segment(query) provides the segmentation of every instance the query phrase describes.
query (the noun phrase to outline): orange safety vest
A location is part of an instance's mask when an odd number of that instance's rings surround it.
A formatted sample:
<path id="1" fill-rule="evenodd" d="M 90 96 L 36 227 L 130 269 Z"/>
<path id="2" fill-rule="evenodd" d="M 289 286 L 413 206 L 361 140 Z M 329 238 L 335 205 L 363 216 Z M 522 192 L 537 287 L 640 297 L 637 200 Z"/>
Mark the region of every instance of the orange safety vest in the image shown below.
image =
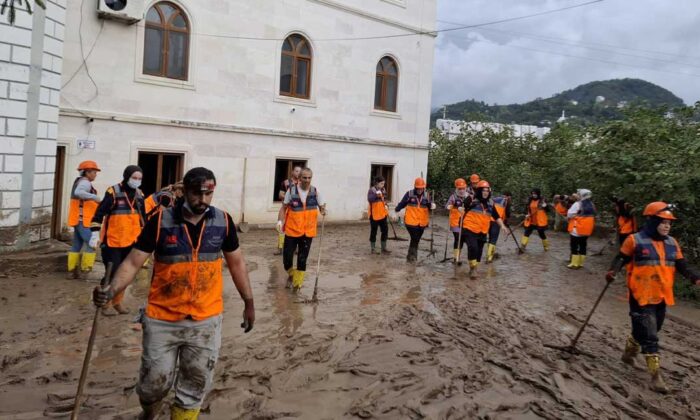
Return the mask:
<path id="1" fill-rule="evenodd" d="M 576 233 L 580 236 L 588 236 L 592 235 L 595 225 L 595 216 L 596 212 L 595 207 L 590 200 L 584 200 L 580 202 L 580 206 L 577 215 L 572 218 L 569 223 L 567 229 L 570 234 L 576 228 Z"/>
<path id="2" fill-rule="evenodd" d="M 500 218 L 505 221 L 506 219 L 506 197 L 502 196 L 498 196 L 500 197 L 494 197 L 492 201 L 493 201 L 493 203 L 494 207 L 499 215 Z"/>
<path id="3" fill-rule="evenodd" d="M 673 289 L 675 270 L 675 261 L 681 257 L 681 250 L 676 240 L 669 236 L 663 241 L 655 241 L 643 231 L 631 236 L 626 240 L 634 240 L 634 251 L 631 262 L 627 267 L 627 283 L 629 290 L 640 305 L 657 304 L 663 301 L 668 305 L 674 305 Z"/>
<path id="4" fill-rule="evenodd" d="M 130 201 L 127 194 L 123 191 L 120 183 L 109 188 L 107 192 L 113 195 L 114 199 L 114 204 L 105 222 L 105 231 L 103 235 L 106 245 L 110 247 L 119 248 L 127 247 L 133 245 L 140 233 L 144 224 L 140 208 L 143 204 L 143 193 L 137 188 L 135 194 L 133 201 Z"/>
<path id="5" fill-rule="evenodd" d="M 372 220 L 377 221 L 381 220 L 387 217 L 388 213 L 385 206 L 386 206 L 384 197 L 385 197 L 386 192 L 383 188 L 381 192 L 382 195 L 380 200 L 373 202 L 369 202 L 369 207 L 368 211 L 370 216 Z"/>
<path id="6" fill-rule="evenodd" d="M 464 228 L 474 233 L 480 234 L 484 234 L 488 233 L 492 217 L 492 213 L 494 206 L 493 200 L 490 198 L 485 206 L 481 201 L 477 200 L 472 201 L 472 203 L 463 220 L 463 228 Z"/>
<path id="7" fill-rule="evenodd" d="M 556 212 L 561 215 L 565 217 L 567 216 L 568 209 L 560 202 L 557 202 L 554 207 Z"/>
<path id="8" fill-rule="evenodd" d="M 425 192 L 420 196 L 416 196 L 415 190 L 410 190 L 408 194 L 408 202 L 405 213 L 405 224 L 409 226 L 423 227 L 427 227 L 429 223 L 429 217 L 430 199 L 429 195 Z"/>
<path id="9" fill-rule="evenodd" d="M 452 195 L 453 206 L 449 212 L 449 220 L 450 228 L 458 228 L 460 223 L 461 216 L 457 208 L 464 207 L 464 200 L 455 194 Z"/>
<path id="10" fill-rule="evenodd" d="M 548 217 L 545 209 L 539 208 L 540 200 L 531 200 L 528 207 L 528 216 L 525 220 L 523 225 L 528 228 L 531 224 L 537 227 L 548 227 Z"/>
<path id="11" fill-rule="evenodd" d="M 618 216 L 617 220 L 618 226 L 618 234 L 631 234 L 636 232 L 637 230 L 636 222 L 633 216 L 629 217 L 622 216 Z"/>
<path id="12" fill-rule="evenodd" d="M 189 317 L 197 321 L 221 314 L 223 310 L 223 268 L 221 247 L 228 234 L 228 216 L 225 212 L 209 206 L 197 244 L 193 244 L 186 223 L 175 219 L 174 208 L 169 208 L 157 214 L 159 225 L 154 254 L 154 267 L 146 310 L 147 317 L 167 321 L 178 321 Z"/>
<path id="13" fill-rule="evenodd" d="M 319 210 L 319 204 L 317 198 L 317 191 L 315 187 L 311 186 L 306 198 L 306 202 L 302 202 L 299 192 L 299 186 L 293 185 L 290 189 L 291 200 L 287 206 L 286 217 L 284 228 L 285 234 L 291 237 L 298 237 L 305 236 L 311 238 L 315 237 L 317 232 L 317 222 Z"/>
<path id="14" fill-rule="evenodd" d="M 150 212 L 159 205 L 156 198 L 156 194 L 158 194 L 159 193 L 155 193 L 150 195 L 145 199 L 145 210 L 146 214 L 152 213 Z"/>
<path id="15" fill-rule="evenodd" d="M 93 217 L 96 212 L 99 205 L 97 202 L 88 200 L 89 201 L 83 200 L 76 196 L 76 191 L 79 181 L 88 178 L 82 177 L 78 177 L 74 182 L 71 192 L 68 220 L 68 225 L 75 228 L 82 220 L 82 225 L 89 228 Z M 97 195 L 97 190 L 93 187 L 91 182 L 91 188 L 90 193 Z"/>

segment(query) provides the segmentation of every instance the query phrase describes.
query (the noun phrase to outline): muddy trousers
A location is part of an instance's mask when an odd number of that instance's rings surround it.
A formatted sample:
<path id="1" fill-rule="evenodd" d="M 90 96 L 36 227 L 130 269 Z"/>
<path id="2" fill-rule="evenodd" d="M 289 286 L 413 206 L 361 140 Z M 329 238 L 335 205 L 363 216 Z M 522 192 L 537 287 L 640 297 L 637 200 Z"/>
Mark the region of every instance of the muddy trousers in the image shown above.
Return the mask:
<path id="1" fill-rule="evenodd" d="M 494 245 L 496 245 L 499 238 L 500 233 L 501 229 L 497 222 L 491 221 L 490 223 L 488 235 L 488 243 Z"/>
<path id="2" fill-rule="evenodd" d="M 409 248 L 407 258 L 410 260 L 415 261 L 417 258 L 418 250 L 421 238 L 426 227 L 415 226 L 405 225 L 410 237 Z"/>
<path id="3" fill-rule="evenodd" d="M 463 229 L 462 233 L 462 237 L 465 238 L 466 236 L 466 241 L 468 253 L 468 258 L 470 261 L 473 260 L 480 262 L 484 246 L 487 240 L 487 234 L 475 233 L 467 229 Z"/>
<path id="4" fill-rule="evenodd" d="M 525 237 L 529 237 L 535 229 L 538 233 L 540 238 L 544 240 L 544 239 L 548 239 L 545 233 L 546 229 L 546 227 L 545 226 L 541 227 L 531 225 L 527 227 L 526 227 L 524 231 L 524 235 Z"/>
<path id="5" fill-rule="evenodd" d="M 293 268 L 293 264 L 294 252 L 298 249 L 296 269 L 300 271 L 306 271 L 306 265 L 310 250 L 313 238 L 305 236 L 297 237 L 293 237 L 286 235 L 284 240 L 283 255 L 283 263 L 285 271 L 287 271 L 291 268 Z"/>
<path id="6" fill-rule="evenodd" d="M 91 232 L 90 228 L 83 226 L 82 222 L 75 226 L 74 227 L 74 232 L 71 249 L 70 251 L 78 253 L 82 251 L 83 247 L 86 247 L 86 252 L 91 253 L 97 252 L 89 246 L 89 241 L 91 237 Z"/>
<path id="7" fill-rule="evenodd" d="M 370 234 L 369 241 L 375 244 L 376 240 L 377 233 L 378 227 L 381 232 L 381 242 L 386 242 L 388 239 L 388 230 L 387 217 L 376 221 L 370 218 Z"/>
<path id="8" fill-rule="evenodd" d="M 588 236 L 578 236 L 570 235 L 570 250 L 572 255 L 586 255 L 587 251 L 587 244 Z"/>
<path id="9" fill-rule="evenodd" d="M 175 406 L 186 409 L 199 408 L 213 381 L 214 370 L 221 344 L 221 315 L 211 317 L 201 321 L 185 320 L 173 322 L 157 320 L 143 315 L 142 319 L 143 331 L 143 350 L 138 384 L 136 390 L 142 405 L 154 404 L 164 399 L 173 385 L 175 385 Z"/>
<path id="10" fill-rule="evenodd" d="M 632 326 L 632 336 L 640 345 L 642 354 L 652 354 L 658 352 L 658 333 L 661 329 L 665 318 L 666 310 L 666 305 L 663 301 L 658 304 L 649 304 L 641 307 L 629 290 L 629 300 L 630 314 Z"/>
<path id="11" fill-rule="evenodd" d="M 103 263 L 106 268 L 109 263 L 112 263 L 112 278 L 123 261 L 125 260 L 132 248 L 132 246 L 120 248 L 116 248 L 110 247 L 105 244 L 103 244 L 101 248 L 101 252 Z M 117 305 L 122 302 L 126 288 L 114 297 L 110 304 Z"/>
<path id="12" fill-rule="evenodd" d="M 454 238 L 453 245 L 453 249 L 457 250 L 458 249 L 462 249 L 463 247 L 466 243 L 466 236 L 462 235 L 461 239 L 461 243 L 457 243 L 460 241 L 459 235 L 460 237 L 459 232 L 452 232 Z"/>

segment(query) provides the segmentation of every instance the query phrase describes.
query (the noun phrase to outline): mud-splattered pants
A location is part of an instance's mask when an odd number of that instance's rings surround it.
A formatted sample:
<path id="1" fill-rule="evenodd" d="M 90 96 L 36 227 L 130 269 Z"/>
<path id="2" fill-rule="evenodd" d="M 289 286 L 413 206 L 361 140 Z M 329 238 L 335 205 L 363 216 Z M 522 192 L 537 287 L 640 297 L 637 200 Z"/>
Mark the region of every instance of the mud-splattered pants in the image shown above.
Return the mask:
<path id="1" fill-rule="evenodd" d="M 497 241 L 498 241 L 501 229 L 499 224 L 497 222 L 491 221 L 490 223 L 488 235 L 488 243 L 491 244 L 496 245 Z"/>
<path id="2" fill-rule="evenodd" d="M 101 252 L 103 263 L 106 269 L 109 263 L 112 263 L 112 278 L 121 264 L 126 259 L 132 248 L 132 246 L 120 248 L 109 247 L 105 243 L 101 247 Z M 114 299 L 107 304 L 119 305 L 122 302 L 126 288 L 112 298 Z"/>
<path id="3" fill-rule="evenodd" d="M 485 244 L 487 239 L 486 234 L 475 233 L 465 228 L 462 233 L 462 237 L 466 239 L 467 248 L 468 252 L 468 259 L 471 260 L 481 261 L 481 257 L 483 252 L 483 248 Z"/>
<path id="4" fill-rule="evenodd" d="M 651 304 L 640 306 L 630 291 L 629 298 L 630 315 L 632 324 L 632 333 L 633 337 L 641 346 L 642 353 L 649 354 L 658 353 L 658 331 L 660 331 L 664 321 L 666 312 L 666 305 L 663 301 L 658 304 Z"/>
<path id="5" fill-rule="evenodd" d="M 285 271 L 286 271 L 293 267 L 294 252 L 298 249 L 296 269 L 300 271 L 306 271 L 306 265 L 310 250 L 313 238 L 305 236 L 297 237 L 292 237 L 287 235 L 285 237 L 283 249 L 283 263 Z"/>
<path id="6" fill-rule="evenodd" d="M 370 242 L 376 242 L 377 231 L 378 227 L 381 232 L 381 241 L 386 242 L 388 238 L 388 230 L 387 217 L 376 221 L 370 217 Z"/>
<path id="7" fill-rule="evenodd" d="M 201 321 L 185 320 L 174 322 L 157 320 L 143 315 L 142 319 L 143 329 L 143 350 L 138 384 L 136 390 L 142 404 L 153 404 L 165 398 L 171 388 L 175 383 L 175 404 L 179 407 L 187 409 L 200 407 L 213 380 L 214 369 L 221 343 L 221 314 Z"/>

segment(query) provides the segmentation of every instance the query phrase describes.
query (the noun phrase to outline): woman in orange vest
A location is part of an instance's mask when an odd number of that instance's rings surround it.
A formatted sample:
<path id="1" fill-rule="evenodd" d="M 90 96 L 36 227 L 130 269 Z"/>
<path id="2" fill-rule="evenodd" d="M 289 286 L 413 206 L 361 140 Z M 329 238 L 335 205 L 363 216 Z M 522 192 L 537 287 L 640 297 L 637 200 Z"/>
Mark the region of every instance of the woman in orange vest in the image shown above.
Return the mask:
<path id="1" fill-rule="evenodd" d="M 131 250 L 133 245 L 141 232 L 146 220 L 144 197 L 140 189 L 143 171 L 139 166 L 130 165 L 125 168 L 122 181 L 108 188 L 103 199 L 92 220 L 90 245 L 95 247 L 101 242 L 101 252 L 104 265 L 112 264 L 112 274 L 114 274 Z M 124 293 L 123 289 L 119 294 L 115 295 L 112 301 L 113 308 L 120 314 L 125 314 L 129 312 L 122 304 Z M 107 316 L 115 315 L 109 310 L 109 304 L 102 307 L 102 313 Z"/>
<path id="2" fill-rule="evenodd" d="M 570 237 L 571 261 L 566 267 L 572 269 L 578 269 L 582 268 L 585 261 L 587 250 L 587 238 L 592 235 L 595 225 L 595 221 L 596 209 L 591 200 L 592 194 L 590 190 L 584 189 L 579 189 L 575 195 L 580 199 L 570 207 L 567 214 L 568 220 L 568 230 Z"/>
<path id="3" fill-rule="evenodd" d="M 511 215 L 511 192 L 504 192 L 502 196 L 494 197 L 493 200 L 494 206 L 504 224 L 508 226 L 507 222 Z M 495 257 L 497 244 L 500 234 L 500 225 L 495 220 L 491 220 L 489 229 L 487 251 L 487 263 L 491 263 Z"/>
<path id="4" fill-rule="evenodd" d="M 700 286 L 700 273 L 688 266 L 677 241 L 669 235 L 672 221 L 676 219 L 666 203 L 662 202 L 653 202 L 646 206 L 643 215 L 647 217 L 646 223 L 641 231 L 628 237 L 623 244 L 606 275 L 606 280 L 611 283 L 623 266 L 627 266 L 627 281 L 632 332 L 626 343 L 622 358 L 623 362 L 634 366 L 636 357 L 641 351 L 645 358 L 648 370 L 652 377 L 651 387 L 657 392 L 666 393 L 668 389 L 660 373 L 660 358 L 658 354 L 658 333 L 663 325 L 667 305 L 674 305 L 673 285 L 676 270 L 682 275 L 693 282 L 696 286 Z"/>
<path id="5" fill-rule="evenodd" d="M 617 228 L 619 243 L 621 246 L 629 235 L 637 232 L 637 227 L 635 218 L 632 212 L 632 205 L 622 198 L 620 198 L 615 200 L 615 206 L 614 210 L 616 215 Z"/>
<path id="6" fill-rule="evenodd" d="M 467 190 L 467 184 L 465 180 L 461 178 L 459 178 L 454 181 L 455 187 L 455 191 L 449 198 L 445 208 L 449 211 L 449 220 L 450 230 L 454 236 L 453 249 L 453 264 L 458 262 L 460 253 L 463 246 L 466 242 L 466 237 L 460 237 L 461 225 L 462 218 L 465 213 L 465 201 L 468 197 Z"/>
<path id="7" fill-rule="evenodd" d="M 477 270 L 483 251 L 492 220 L 494 220 L 507 235 L 511 232 L 504 223 L 491 198 L 491 191 L 490 184 L 484 180 L 480 180 L 476 187 L 474 199 L 467 198 L 465 205 L 467 210 L 463 219 L 462 230 L 462 235 L 466 240 L 470 270 L 469 274 L 471 279 L 478 279 Z"/>
<path id="8" fill-rule="evenodd" d="M 296 291 L 300 290 L 304 281 L 307 261 L 312 241 L 317 233 L 318 214 L 326 215 L 325 205 L 317 189 L 311 185 L 313 174 L 311 168 L 304 168 L 301 173 L 299 185 L 293 185 L 286 191 L 282 207 L 278 215 L 277 229 L 279 233 L 284 232 L 283 265 L 289 276 L 287 287 L 291 287 Z M 296 268 L 292 265 L 295 251 L 297 251 L 297 261 Z"/>
<path id="9" fill-rule="evenodd" d="M 542 241 L 544 250 L 548 251 L 550 245 L 545 233 L 548 225 L 548 220 L 547 211 L 549 206 L 544 199 L 539 188 L 535 188 L 531 191 L 531 195 L 527 204 L 527 215 L 524 224 L 525 229 L 524 234 L 521 240 L 522 249 L 524 250 L 529 242 L 529 238 L 533 231 L 536 229 Z"/>
<path id="10" fill-rule="evenodd" d="M 426 181 L 422 178 L 416 178 L 414 181 L 414 189 L 407 191 L 402 199 L 395 208 L 395 212 L 399 212 L 405 208 L 405 224 L 410 236 L 410 240 L 407 258 L 408 263 L 417 261 L 418 247 L 423 233 L 430 221 L 430 211 L 437 207 L 430 196 L 426 191 Z"/>
<path id="11" fill-rule="evenodd" d="M 96 249 L 89 244 L 91 235 L 90 228 L 91 220 L 97 209 L 100 201 L 97 191 L 92 184 L 100 170 L 95 161 L 83 161 L 78 165 L 79 176 L 75 180 L 72 187 L 68 219 L 68 225 L 74 228 L 72 247 L 68 254 L 68 272 L 75 278 L 79 278 L 81 272 L 84 278 L 93 268 L 96 257 Z M 86 251 L 80 255 L 85 245 Z"/>
<path id="12" fill-rule="evenodd" d="M 555 232 L 567 230 L 567 216 L 568 208 L 567 206 L 568 196 L 555 194 L 553 202 L 554 202 L 555 217 L 554 230 Z"/>
<path id="13" fill-rule="evenodd" d="M 375 254 L 376 250 L 376 242 L 377 228 L 381 229 L 381 254 L 391 254 L 387 248 L 388 232 L 388 226 L 387 222 L 388 214 L 388 207 L 385 200 L 386 195 L 385 180 L 383 176 L 377 176 L 374 180 L 374 186 L 369 189 L 368 194 L 370 229 L 370 236 L 371 254 Z"/>

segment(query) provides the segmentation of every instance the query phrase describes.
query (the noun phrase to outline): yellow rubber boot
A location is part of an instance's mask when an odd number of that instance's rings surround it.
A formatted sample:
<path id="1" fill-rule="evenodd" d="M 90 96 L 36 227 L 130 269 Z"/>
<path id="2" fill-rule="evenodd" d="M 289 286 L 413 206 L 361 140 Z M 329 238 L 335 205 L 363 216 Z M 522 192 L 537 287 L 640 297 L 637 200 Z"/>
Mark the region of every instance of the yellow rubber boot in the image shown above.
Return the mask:
<path id="1" fill-rule="evenodd" d="M 492 244 L 488 244 L 487 247 L 487 263 L 491 263 L 493 260 L 495 255 L 496 249 L 496 245 Z"/>
<path id="2" fill-rule="evenodd" d="M 460 250 L 459 249 L 455 249 L 453 250 L 453 254 L 454 262 L 456 263 L 458 259 L 460 254 Z"/>
<path id="3" fill-rule="evenodd" d="M 577 255 L 575 254 L 571 256 L 571 261 L 567 266 L 567 268 L 572 269 L 576 269 L 579 267 L 580 255 Z"/>
<path id="4" fill-rule="evenodd" d="M 646 361 L 648 370 L 652 377 L 651 386 L 654 391 L 661 393 L 668 393 L 669 390 L 663 379 L 661 375 L 660 366 L 660 357 L 656 354 L 644 354 Z"/>
<path id="5" fill-rule="evenodd" d="M 85 273 L 91 272 L 94 266 L 95 261 L 96 257 L 96 253 L 83 253 L 81 263 L 81 270 L 84 274 Z"/>
<path id="6" fill-rule="evenodd" d="M 470 268 L 469 275 L 470 279 L 474 280 L 478 279 L 478 275 L 477 271 L 478 265 L 479 264 L 477 260 L 469 260 L 469 264 Z"/>
<path id="7" fill-rule="evenodd" d="M 68 272 L 74 272 L 78 267 L 78 265 L 80 261 L 80 253 L 76 252 L 68 252 L 67 267 Z"/>
<path id="8" fill-rule="evenodd" d="M 198 408 L 191 409 L 187 409 L 181 408 L 177 406 L 171 406 L 171 420 L 197 420 L 200 409 Z"/>
<path id="9" fill-rule="evenodd" d="M 521 245 L 523 249 L 524 250 L 529 242 L 529 237 L 524 236 L 521 240 Z"/>
<path id="10" fill-rule="evenodd" d="M 305 276 L 305 271 L 295 270 L 294 274 L 293 275 L 293 285 L 294 289 L 301 289 L 303 285 Z"/>
<path id="11" fill-rule="evenodd" d="M 583 267 L 586 257 L 585 255 L 579 255 L 578 267 L 576 268 L 580 269 L 583 268 Z"/>
<path id="12" fill-rule="evenodd" d="M 545 253 L 546 252 L 549 250 L 549 240 L 547 239 L 543 239 L 542 242 Z"/>
<path id="13" fill-rule="evenodd" d="M 278 234 L 277 250 L 275 253 L 275 255 L 281 255 L 283 250 L 284 244 L 285 235 L 283 234 Z"/>
<path id="14" fill-rule="evenodd" d="M 291 268 L 287 270 L 288 275 L 286 287 L 289 288 L 293 287 L 292 286 L 294 274 L 296 270 L 293 268 Z"/>
<path id="15" fill-rule="evenodd" d="M 635 366 L 635 360 L 636 356 L 641 352 L 641 348 L 638 342 L 631 336 L 629 336 L 626 342 L 624 351 L 621 360 L 628 365 Z"/>

